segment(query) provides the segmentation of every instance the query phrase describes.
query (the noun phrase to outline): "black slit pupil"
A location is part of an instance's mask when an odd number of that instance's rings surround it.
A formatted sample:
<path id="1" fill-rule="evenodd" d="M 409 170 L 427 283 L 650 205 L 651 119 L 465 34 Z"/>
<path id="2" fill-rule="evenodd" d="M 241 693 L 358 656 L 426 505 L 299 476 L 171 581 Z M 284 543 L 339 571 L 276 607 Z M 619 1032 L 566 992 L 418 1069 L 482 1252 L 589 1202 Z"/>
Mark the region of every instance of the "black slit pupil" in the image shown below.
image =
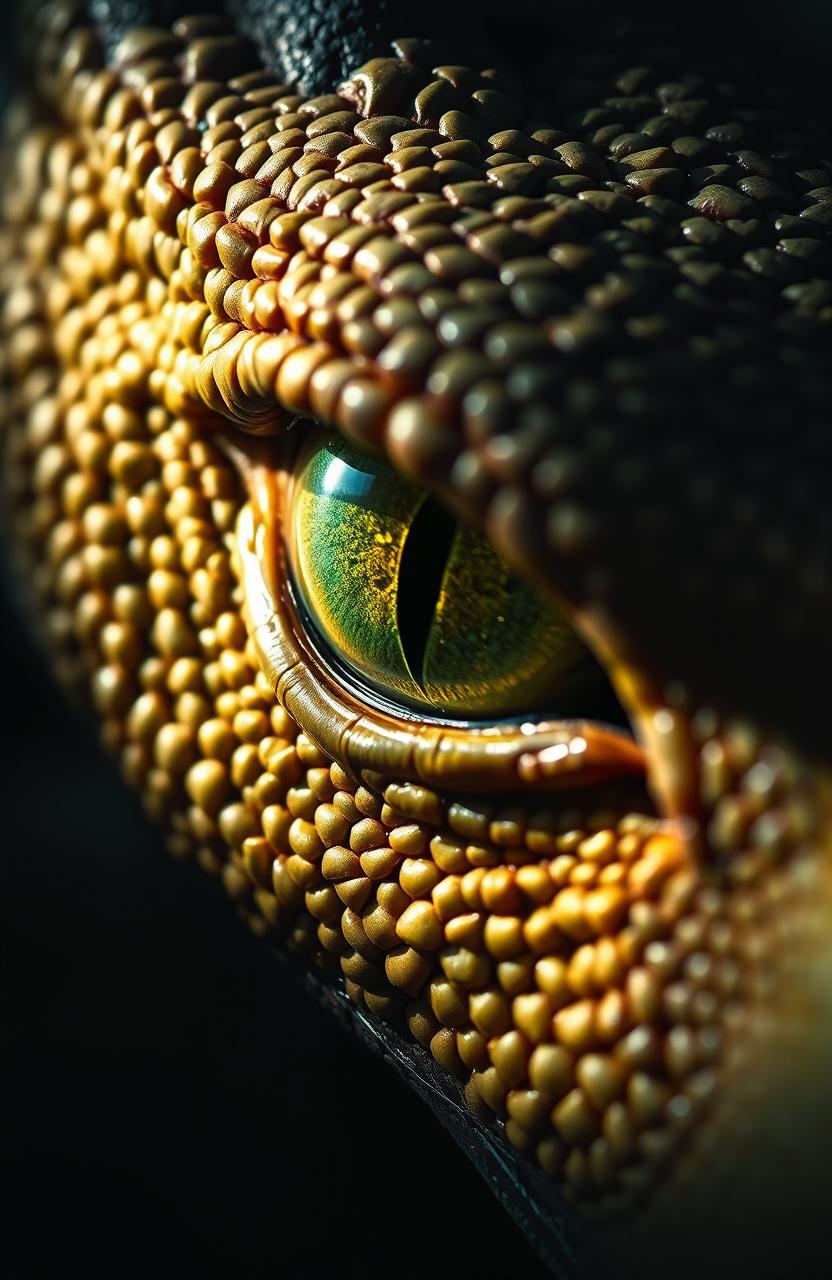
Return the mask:
<path id="1" fill-rule="evenodd" d="M 397 600 L 397 619 L 403 651 L 411 674 L 421 684 L 423 680 L 423 666 L 426 647 L 456 529 L 456 522 L 438 500 L 432 497 L 425 500 L 413 520 L 407 536 L 400 561 Z"/>

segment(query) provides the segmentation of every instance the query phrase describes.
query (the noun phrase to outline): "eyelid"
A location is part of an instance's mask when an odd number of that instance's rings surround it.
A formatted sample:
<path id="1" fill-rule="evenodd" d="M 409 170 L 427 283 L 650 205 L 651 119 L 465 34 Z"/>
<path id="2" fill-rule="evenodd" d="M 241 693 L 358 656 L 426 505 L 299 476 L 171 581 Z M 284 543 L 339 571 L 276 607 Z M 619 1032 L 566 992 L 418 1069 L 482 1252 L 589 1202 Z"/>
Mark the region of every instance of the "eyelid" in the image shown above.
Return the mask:
<path id="1" fill-rule="evenodd" d="M 548 720 L 537 723 L 511 722 L 485 727 L 428 723 L 405 712 L 393 716 L 363 703 L 336 683 L 310 649 L 297 620 L 288 588 L 285 552 L 279 533 L 288 487 L 287 471 L 264 468 L 249 480 L 254 501 L 242 510 L 236 540 L 250 634 L 262 668 L 283 704 L 305 732 L 353 776 L 382 787 L 390 781 L 443 790 L 447 795 L 532 793 L 594 785 L 610 779 L 646 776 L 642 748 L 626 733 L 584 720 Z"/>

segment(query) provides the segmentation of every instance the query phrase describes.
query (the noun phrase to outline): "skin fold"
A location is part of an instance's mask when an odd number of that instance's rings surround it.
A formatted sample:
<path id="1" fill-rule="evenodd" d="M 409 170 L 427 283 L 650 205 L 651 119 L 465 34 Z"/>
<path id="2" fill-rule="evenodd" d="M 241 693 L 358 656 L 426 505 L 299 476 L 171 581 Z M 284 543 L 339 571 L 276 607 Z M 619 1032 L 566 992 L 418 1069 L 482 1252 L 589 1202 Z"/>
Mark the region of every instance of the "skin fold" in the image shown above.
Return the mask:
<path id="1" fill-rule="evenodd" d="M 661 28 L 603 33 L 575 50 L 567 72 L 527 81 L 508 66 L 412 37 L 316 93 L 295 90 L 216 15 L 130 31 L 111 50 L 80 9 L 61 3 L 38 13 L 31 89 L 9 110 L 2 238 L 5 486 L 14 546 L 62 681 L 94 702 L 104 742 L 178 856 L 219 877 L 250 926 L 437 1065 L 511 1162 L 564 1234 L 563 1274 L 658 1275 L 728 1269 L 736 1251 L 770 1276 L 821 1227 L 819 1191 L 830 1172 L 824 1084 L 830 1065 L 829 769 L 823 743 L 830 531 L 824 464 L 828 462 L 831 174 L 823 132 L 799 97 L 690 65 Z M 604 670 L 634 734 L 580 709 L 454 721 L 366 693 L 330 662 L 299 611 L 286 549 L 298 452 L 323 428 L 431 492 L 554 605 Z"/>

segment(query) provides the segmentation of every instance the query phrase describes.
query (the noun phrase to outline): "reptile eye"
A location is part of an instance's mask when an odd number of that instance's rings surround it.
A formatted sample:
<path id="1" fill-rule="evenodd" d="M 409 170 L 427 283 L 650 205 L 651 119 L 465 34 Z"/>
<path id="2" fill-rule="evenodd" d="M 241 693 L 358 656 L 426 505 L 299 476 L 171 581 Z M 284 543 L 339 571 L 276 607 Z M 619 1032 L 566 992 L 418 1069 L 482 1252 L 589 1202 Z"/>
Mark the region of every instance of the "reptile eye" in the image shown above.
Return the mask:
<path id="1" fill-rule="evenodd" d="M 339 438 L 316 439 L 299 457 L 294 474 L 287 531 L 295 587 L 304 616 L 342 665 L 377 692 L 446 714 L 479 719 L 550 707 L 559 709 L 596 667 L 587 650 L 554 606 L 516 576 L 478 533 L 455 521 L 438 501 L 405 481 L 383 463 L 358 453 Z"/>

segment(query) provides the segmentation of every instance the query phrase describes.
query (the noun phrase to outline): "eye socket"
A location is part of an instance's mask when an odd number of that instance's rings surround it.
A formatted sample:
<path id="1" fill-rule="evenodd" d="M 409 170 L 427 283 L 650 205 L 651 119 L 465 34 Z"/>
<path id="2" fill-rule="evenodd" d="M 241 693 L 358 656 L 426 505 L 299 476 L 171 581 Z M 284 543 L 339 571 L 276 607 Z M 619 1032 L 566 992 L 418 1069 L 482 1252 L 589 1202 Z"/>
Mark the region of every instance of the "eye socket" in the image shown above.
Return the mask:
<path id="1" fill-rule="evenodd" d="M 349 670 L 380 693 L 444 715 L 478 718 L 539 710 L 551 702 L 561 708 L 597 669 L 591 655 L 554 606 L 515 575 L 478 533 L 454 520 L 433 496 L 405 481 L 383 463 L 356 452 L 338 437 L 318 438 L 302 451 L 294 471 L 287 525 L 287 541 L 295 586 L 304 610 L 327 645 Z"/>

